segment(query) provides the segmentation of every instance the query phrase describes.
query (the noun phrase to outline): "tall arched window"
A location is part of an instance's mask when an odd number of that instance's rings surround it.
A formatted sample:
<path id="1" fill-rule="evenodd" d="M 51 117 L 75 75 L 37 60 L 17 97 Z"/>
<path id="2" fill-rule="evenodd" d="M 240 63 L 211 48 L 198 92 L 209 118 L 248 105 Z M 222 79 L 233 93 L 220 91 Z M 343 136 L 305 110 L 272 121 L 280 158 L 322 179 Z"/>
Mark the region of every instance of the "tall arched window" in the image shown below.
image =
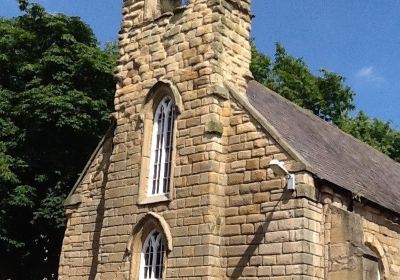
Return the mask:
<path id="1" fill-rule="evenodd" d="M 149 234 L 144 243 L 142 251 L 140 274 L 140 280 L 160 280 L 163 278 L 164 264 L 165 249 L 163 237 L 161 233 L 155 230 Z"/>
<path id="2" fill-rule="evenodd" d="M 171 169 L 173 137 L 175 113 L 175 104 L 169 96 L 165 96 L 158 105 L 154 115 L 153 122 L 152 140 L 151 147 L 150 170 L 148 188 L 148 195 L 153 196 L 165 194 L 168 194 L 170 190 Z"/>

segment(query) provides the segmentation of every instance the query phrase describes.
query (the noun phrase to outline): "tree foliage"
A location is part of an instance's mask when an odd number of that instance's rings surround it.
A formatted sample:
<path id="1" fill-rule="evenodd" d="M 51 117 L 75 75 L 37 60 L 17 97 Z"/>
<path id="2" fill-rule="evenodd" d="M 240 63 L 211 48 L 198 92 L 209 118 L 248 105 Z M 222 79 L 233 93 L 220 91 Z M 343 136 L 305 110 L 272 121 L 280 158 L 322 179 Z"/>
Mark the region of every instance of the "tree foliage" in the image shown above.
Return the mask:
<path id="1" fill-rule="evenodd" d="M 252 58 L 251 69 L 255 79 L 264 85 L 279 93 L 286 98 L 311 111 L 323 119 L 327 121 L 339 124 L 347 117 L 349 112 L 354 109 L 354 105 L 353 101 L 354 93 L 349 87 L 344 84 L 345 80 L 342 76 L 328 71 L 324 69 L 320 70 L 321 76 L 314 75 L 302 59 L 288 55 L 286 51 L 282 45 L 276 44 L 275 60 L 273 61 L 267 55 L 260 53 L 253 45 L 252 50 Z"/>
<path id="2" fill-rule="evenodd" d="M 311 111 L 316 115 L 323 119 L 336 125 L 346 132 L 363 141 L 396 160 L 400 162 L 400 132 L 391 127 L 391 123 L 381 121 L 377 119 L 371 119 L 361 111 L 356 117 L 351 117 L 350 113 L 356 108 L 353 101 L 355 94 L 351 88 L 345 85 L 345 78 L 338 74 L 328 71 L 324 69 L 320 69 L 320 75 L 314 75 L 302 59 L 288 55 L 286 51 L 282 45 L 278 44 L 276 46 L 275 60 L 259 52 L 253 44 L 252 49 L 252 55 L 251 70 L 255 79 L 261 83 L 302 107 Z"/>
<path id="3" fill-rule="evenodd" d="M 109 115 L 113 106 L 114 83 L 113 78 L 114 56 L 98 47 L 98 43 L 91 29 L 77 17 L 70 17 L 60 14 L 49 15 L 40 5 L 28 5 L 26 1 L 20 1 L 21 7 L 25 11 L 22 16 L 11 19 L 0 18 L 0 279 L 54 279 L 56 275 L 65 221 L 63 201 L 84 165 L 88 157 L 109 123 Z"/>
<path id="4" fill-rule="evenodd" d="M 390 122 L 384 122 L 380 120 L 375 118 L 371 119 L 365 113 L 361 111 L 354 118 L 350 118 L 342 124 L 341 128 L 346 132 L 361 140 L 366 143 L 394 159 L 400 162 L 400 132 L 392 128 Z"/>
<path id="5" fill-rule="evenodd" d="M 27 0 L 18 0 L 19 8 L 22 11 L 26 11 L 29 5 L 29 1 Z"/>

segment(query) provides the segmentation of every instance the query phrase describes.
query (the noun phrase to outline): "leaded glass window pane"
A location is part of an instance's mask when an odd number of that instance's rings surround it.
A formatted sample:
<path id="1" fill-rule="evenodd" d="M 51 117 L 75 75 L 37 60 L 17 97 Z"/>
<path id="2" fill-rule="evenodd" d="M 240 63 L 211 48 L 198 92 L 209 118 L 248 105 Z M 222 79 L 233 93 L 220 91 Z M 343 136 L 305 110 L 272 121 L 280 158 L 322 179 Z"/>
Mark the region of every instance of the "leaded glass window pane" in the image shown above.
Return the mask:
<path id="1" fill-rule="evenodd" d="M 158 106 L 154 116 L 153 132 L 151 149 L 151 161 L 149 181 L 149 195 L 157 195 L 169 193 L 170 187 L 171 164 L 172 158 L 173 138 L 175 111 L 175 105 L 170 97 L 165 97 Z"/>
<path id="2" fill-rule="evenodd" d="M 142 257 L 140 273 L 140 280 L 161 280 L 163 276 L 165 248 L 163 242 L 162 235 L 157 231 L 152 231 L 147 238 L 144 244 L 142 252 Z"/>

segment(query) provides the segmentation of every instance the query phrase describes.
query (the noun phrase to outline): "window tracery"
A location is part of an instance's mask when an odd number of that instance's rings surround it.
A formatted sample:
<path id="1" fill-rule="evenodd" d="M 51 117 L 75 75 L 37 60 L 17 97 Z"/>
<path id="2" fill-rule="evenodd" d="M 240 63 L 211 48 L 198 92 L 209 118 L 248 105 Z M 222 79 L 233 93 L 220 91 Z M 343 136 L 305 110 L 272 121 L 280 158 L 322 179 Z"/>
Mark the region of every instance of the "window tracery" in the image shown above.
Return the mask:
<path id="1" fill-rule="evenodd" d="M 154 116 L 154 119 L 152 135 L 151 152 L 150 169 L 150 173 L 148 187 L 148 195 L 153 196 L 157 195 L 168 194 L 170 190 L 171 170 L 173 135 L 175 116 L 175 105 L 171 98 L 167 96 L 162 99 L 158 106 Z"/>
<path id="2" fill-rule="evenodd" d="M 161 280 L 163 277 L 164 265 L 165 247 L 163 241 L 163 237 L 161 233 L 155 230 L 149 234 L 144 243 L 142 251 L 141 265 L 140 274 L 140 280 Z"/>
<path id="3" fill-rule="evenodd" d="M 180 113 L 184 111 L 182 99 L 176 87 L 170 81 L 159 81 L 149 90 L 144 101 L 143 106 L 139 115 L 143 125 L 143 134 L 141 146 L 141 157 L 138 204 L 143 205 L 170 201 L 173 197 L 174 189 L 174 185 L 175 143 L 177 119 Z"/>

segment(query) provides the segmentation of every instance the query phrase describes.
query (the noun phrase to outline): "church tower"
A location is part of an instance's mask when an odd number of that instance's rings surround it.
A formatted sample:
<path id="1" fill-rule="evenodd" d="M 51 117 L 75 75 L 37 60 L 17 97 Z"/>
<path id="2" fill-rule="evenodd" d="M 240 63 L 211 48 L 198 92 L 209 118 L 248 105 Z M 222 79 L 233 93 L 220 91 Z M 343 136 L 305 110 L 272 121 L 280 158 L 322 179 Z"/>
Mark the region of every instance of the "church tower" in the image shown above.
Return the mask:
<path id="1" fill-rule="evenodd" d="M 250 37 L 251 16 L 250 11 L 250 0 L 124 0 L 123 5 L 123 19 L 119 37 L 120 55 L 117 71 L 117 85 L 115 97 L 115 124 L 100 144 L 67 201 L 68 225 L 64 241 L 60 269 L 60 278 L 65 279 L 77 272 L 77 279 L 225 279 L 227 262 L 224 249 L 225 188 L 229 180 L 226 174 L 230 128 L 230 108 L 227 86 L 244 95 L 251 75 L 249 69 L 251 56 Z M 70 252 L 74 252 L 80 259 L 70 258 Z"/>
<path id="2" fill-rule="evenodd" d="M 120 139 L 120 143 L 114 141 L 116 153 L 115 157 L 120 157 L 127 161 L 126 169 L 135 173 L 128 185 L 133 193 L 133 210 L 135 225 L 133 236 L 130 273 L 131 279 L 143 274 L 139 259 L 145 242 L 138 237 L 148 235 L 152 227 L 147 225 L 154 219 L 149 213 L 156 213 L 170 228 L 171 233 L 160 230 L 165 237 L 171 234 L 171 252 L 167 252 L 164 275 L 166 279 L 189 279 L 193 278 L 222 279 L 226 274 L 223 248 L 224 242 L 221 225 L 224 224 L 225 187 L 227 180 L 225 173 L 226 165 L 227 137 L 229 121 L 226 84 L 244 94 L 251 75 L 249 69 L 251 56 L 250 39 L 251 16 L 250 11 L 250 0 L 191 0 L 187 1 L 173 0 L 128 0 L 124 2 L 122 28 L 120 34 L 120 57 L 117 77 L 118 81 L 115 99 L 117 125 L 115 139 Z M 162 107 L 157 107 L 166 97 L 176 105 L 173 120 L 165 116 L 166 122 L 175 122 L 166 126 L 176 127 L 173 135 L 167 135 L 168 140 L 157 139 L 155 124 L 163 125 L 157 112 Z M 167 148 L 166 157 L 170 157 L 170 163 L 159 171 L 154 158 L 161 157 L 160 163 L 164 162 L 163 155 L 153 154 L 158 149 L 162 149 L 165 143 L 172 145 L 173 149 Z M 154 186 L 156 172 L 167 173 L 167 178 L 161 176 L 157 179 L 171 182 Z M 148 222 L 142 220 L 150 217 Z"/>

